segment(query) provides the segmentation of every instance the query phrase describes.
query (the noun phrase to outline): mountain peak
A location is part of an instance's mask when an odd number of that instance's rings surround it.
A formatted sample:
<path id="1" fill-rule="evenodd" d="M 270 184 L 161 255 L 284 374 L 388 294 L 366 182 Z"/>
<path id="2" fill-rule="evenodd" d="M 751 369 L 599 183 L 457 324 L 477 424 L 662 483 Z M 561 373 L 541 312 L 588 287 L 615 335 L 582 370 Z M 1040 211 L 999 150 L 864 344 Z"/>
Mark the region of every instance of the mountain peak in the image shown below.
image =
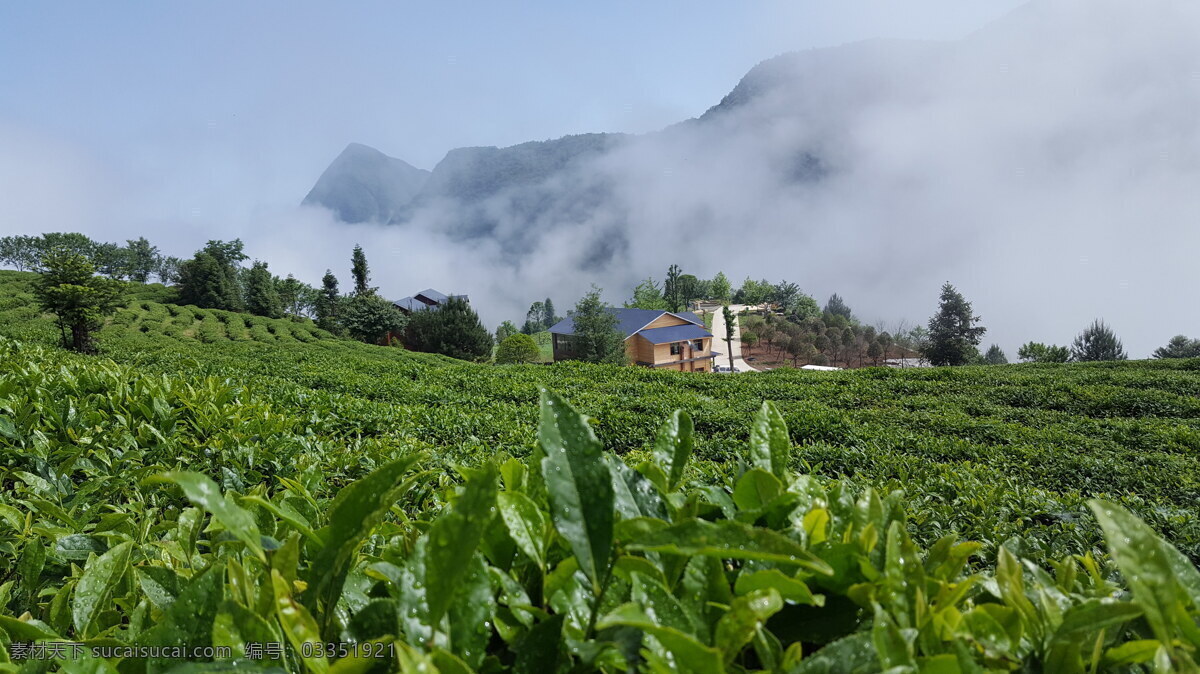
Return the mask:
<path id="1" fill-rule="evenodd" d="M 340 220 L 350 223 L 369 222 L 387 222 L 407 204 L 423 189 L 430 175 L 429 171 L 417 168 L 400 159 L 391 157 L 372 147 L 353 142 L 348 144 L 323 173 L 304 200 L 303 204 L 323 206 L 333 211 Z"/>

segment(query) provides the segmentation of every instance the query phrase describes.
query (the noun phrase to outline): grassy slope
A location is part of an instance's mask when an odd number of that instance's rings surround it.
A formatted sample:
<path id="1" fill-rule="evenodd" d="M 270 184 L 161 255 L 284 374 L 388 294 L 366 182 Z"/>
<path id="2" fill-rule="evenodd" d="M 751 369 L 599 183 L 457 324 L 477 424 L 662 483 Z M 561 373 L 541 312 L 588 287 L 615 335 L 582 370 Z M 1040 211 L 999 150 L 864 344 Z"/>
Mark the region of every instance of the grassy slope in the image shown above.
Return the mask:
<path id="1" fill-rule="evenodd" d="M 146 372 L 189 381 L 208 375 L 231 380 L 270 399 L 274 412 L 320 426 L 322 442 L 361 443 L 363 453 L 396 446 L 428 446 L 447 462 L 473 462 L 502 452 L 525 454 L 534 440 L 536 392 L 543 386 L 557 390 L 594 418 L 598 433 L 610 449 L 635 455 L 647 449 L 656 427 L 673 408 L 686 408 L 697 421 L 699 472 L 732 471 L 749 432 L 749 417 L 764 399 L 778 401 L 789 424 L 800 466 L 830 478 L 910 492 L 914 533 L 928 541 L 950 530 L 992 546 L 1014 535 L 1026 535 L 1030 554 L 1081 552 L 1099 541 L 1091 518 L 1083 515 L 1085 498 L 1102 495 L 1129 505 L 1192 557 L 1200 559 L 1200 460 L 1200 361 L 1152 362 L 915 370 L 871 370 L 837 373 L 781 372 L 740 377 L 713 377 L 572 363 L 543 366 L 482 366 L 333 339 L 305 323 L 261 319 L 160 304 L 164 291 L 149 287 L 101 333 L 106 356 Z M 54 340 L 53 324 L 30 306 L 26 287 L 32 275 L 0 271 L 0 333 L 46 344 Z M 63 363 L 85 363 L 91 359 L 63 356 Z"/>

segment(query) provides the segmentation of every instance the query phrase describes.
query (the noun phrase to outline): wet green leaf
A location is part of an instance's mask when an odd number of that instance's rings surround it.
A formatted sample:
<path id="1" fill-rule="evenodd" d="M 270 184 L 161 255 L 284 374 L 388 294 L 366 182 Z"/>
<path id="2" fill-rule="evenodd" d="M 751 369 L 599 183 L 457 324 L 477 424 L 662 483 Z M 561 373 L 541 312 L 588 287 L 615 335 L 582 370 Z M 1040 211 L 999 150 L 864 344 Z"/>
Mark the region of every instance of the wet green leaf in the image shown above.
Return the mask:
<path id="1" fill-rule="evenodd" d="M 433 522 L 428 534 L 425 584 L 430 624 L 436 625 L 449 607 L 460 585 L 473 572 L 474 564 L 473 556 L 496 507 L 499 476 L 495 466 L 489 463 L 470 476 L 461 495 Z"/>
<path id="2" fill-rule="evenodd" d="M 614 514 L 614 497 L 611 476 L 603 457 L 602 447 L 584 418 L 561 398 L 544 390 L 541 397 L 540 445 L 545 455 L 541 466 L 551 506 L 551 518 L 557 530 L 570 546 L 581 568 L 591 583 L 593 594 L 599 594 L 603 575 L 609 564 L 612 546 Z"/>
<path id="3" fill-rule="evenodd" d="M 128 569 L 130 556 L 133 548 L 133 542 L 125 542 L 114 547 L 101 556 L 90 559 L 76 587 L 72 608 L 72 618 L 77 634 L 91 637 L 91 627 L 99 612 L 104 610 L 120 580 Z"/>
<path id="4" fill-rule="evenodd" d="M 789 465 L 792 445 L 784 419 L 776 406 L 770 402 L 764 402 L 754 419 L 751 429 L 749 450 L 751 462 L 754 467 L 762 469 L 772 474 L 781 481 L 789 480 L 791 473 Z"/>
<path id="5" fill-rule="evenodd" d="M 693 423 L 690 416 L 682 410 L 676 410 L 658 429 L 653 449 L 654 459 L 666 475 L 668 490 L 673 491 L 681 486 L 687 463 L 693 452 Z"/>

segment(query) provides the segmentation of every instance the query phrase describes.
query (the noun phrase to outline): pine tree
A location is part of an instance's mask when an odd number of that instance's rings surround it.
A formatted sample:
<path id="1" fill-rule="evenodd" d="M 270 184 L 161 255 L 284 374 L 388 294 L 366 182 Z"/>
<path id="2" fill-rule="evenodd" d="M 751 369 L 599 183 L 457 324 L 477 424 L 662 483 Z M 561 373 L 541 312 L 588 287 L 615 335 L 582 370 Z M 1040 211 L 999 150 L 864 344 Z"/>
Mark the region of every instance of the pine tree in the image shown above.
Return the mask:
<path id="1" fill-rule="evenodd" d="M 339 332 L 338 320 L 340 301 L 340 297 L 337 279 L 328 268 L 322 280 L 322 287 L 318 294 L 315 306 L 317 325 L 324 330 L 335 333 Z"/>
<path id="2" fill-rule="evenodd" d="M 418 351 L 438 353 L 455 358 L 474 361 L 485 360 L 491 356 L 493 344 L 492 336 L 483 325 L 478 316 L 466 300 L 452 296 L 446 303 L 433 310 L 417 312 L 410 317 L 405 332 L 404 343 L 407 348 Z"/>
<path id="3" fill-rule="evenodd" d="M 1170 340 L 1166 346 L 1157 348 L 1153 353 L 1153 357 L 1157 359 L 1188 358 L 1200 358 L 1200 339 L 1190 339 L 1183 335 L 1176 335 Z"/>
<path id="4" fill-rule="evenodd" d="M 1115 334 L 1101 319 L 1097 319 L 1092 324 L 1076 337 L 1071 349 L 1071 359 L 1078 362 L 1101 361 L 1126 360 L 1127 356 L 1122 344 Z"/>
<path id="5" fill-rule="evenodd" d="M 838 294 L 834 292 L 827 302 L 824 311 L 830 314 L 843 317 L 849 321 L 852 317 L 852 313 L 850 308 Z"/>
<path id="6" fill-rule="evenodd" d="M 245 297 L 246 308 L 251 314 L 271 318 L 282 318 L 284 314 L 282 303 L 273 278 L 266 262 L 255 261 L 247 275 Z"/>
<path id="7" fill-rule="evenodd" d="M 543 303 L 543 323 L 548 329 L 563 319 L 555 314 L 555 308 L 551 298 L 547 297 Z"/>
<path id="8" fill-rule="evenodd" d="M 674 312 L 680 311 L 683 300 L 683 290 L 680 280 L 682 274 L 680 267 L 676 264 L 671 264 L 668 270 L 667 276 L 663 289 L 663 298 L 665 301 L 667 310 Z"/>
<path id="9" fill-rule="evenodd" d="M 989 365 L 1000 365 L 1007 364 L 1008 360 L 1002 349 L 997 344 L 992 344 L 987 351 L 983 358 L 985 363 Z"/>
<path id="10" fill-rule="evenodd" d="M 939 312 L 929 320 L 928 341 L 923 350 L 925 356 L 934 366 L 954 366 L 966 364 L 977 352 L 976 348 L 987 328 L 975 325 L 981 317 L 973 315 L 971 305 L 948 281 L 941 289 Z"/>
<path id="11" fill-rule="evenodd" d="M 377 289 L 369 286 L 370 279 L 368 263 L 364 252 L 361 246 L 356 244 L 352 254 L 352 274 L 355 284 L 354 295 L 367 295 L 376 293 Z"/>

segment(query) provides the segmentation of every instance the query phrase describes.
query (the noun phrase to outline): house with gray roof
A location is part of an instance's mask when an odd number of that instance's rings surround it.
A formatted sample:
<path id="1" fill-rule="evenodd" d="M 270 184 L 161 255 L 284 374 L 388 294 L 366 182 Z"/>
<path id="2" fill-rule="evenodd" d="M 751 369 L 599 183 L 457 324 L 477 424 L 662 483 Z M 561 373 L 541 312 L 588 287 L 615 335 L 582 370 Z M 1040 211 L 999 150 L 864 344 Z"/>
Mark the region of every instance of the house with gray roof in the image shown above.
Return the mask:
<path id="1" fill-rule="evenodd" d="M 462 299 L 469 302 L 468 295 L 447 295 L 431 288 L 420 291 L 412 296 L 393 301 L 394 306 L 407 316 L 415 312 L 438 308 L 444 304 L 452 297 Z"/>
<path id="2" fill-rule="evenodd" d="M 605 309 L 617 319 L 617 328 L 625 337 L 626 352 L 631 363 L 651 368 L 693 372 L 712 372 L 714 359 L 719 354 L 711 350 L 713 336 L 705 327 L 703 320 L 692 312 L 672 312 L 656 310 L 619 308 Z M 567 317 L 550 328 L 553 340 L 554 361 L 576 359 L 574 327 L 572 319 Z"/>

